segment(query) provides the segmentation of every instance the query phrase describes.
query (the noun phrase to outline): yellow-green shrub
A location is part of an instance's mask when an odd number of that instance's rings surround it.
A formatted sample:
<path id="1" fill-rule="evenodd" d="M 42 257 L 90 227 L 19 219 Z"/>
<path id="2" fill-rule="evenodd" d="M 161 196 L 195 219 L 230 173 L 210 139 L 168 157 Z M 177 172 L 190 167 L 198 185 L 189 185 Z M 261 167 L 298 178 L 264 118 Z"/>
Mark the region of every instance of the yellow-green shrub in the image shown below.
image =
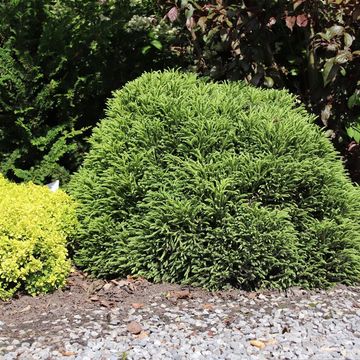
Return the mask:
<path id="1" fill-rule="evenodd" d="M 70 262 L 67 258 L 67 250 L 66 246 L 67 240 L 76 227 L 75 204 L 63 191 L 51 192 L 47 188 L 29 183 L 20 185 L 9 182 L 0 175 L 0 299 L 10 298 L 16 291 L 21 290 L 33 295 L 49 292 L 63 285 L 70 270 Z"/>

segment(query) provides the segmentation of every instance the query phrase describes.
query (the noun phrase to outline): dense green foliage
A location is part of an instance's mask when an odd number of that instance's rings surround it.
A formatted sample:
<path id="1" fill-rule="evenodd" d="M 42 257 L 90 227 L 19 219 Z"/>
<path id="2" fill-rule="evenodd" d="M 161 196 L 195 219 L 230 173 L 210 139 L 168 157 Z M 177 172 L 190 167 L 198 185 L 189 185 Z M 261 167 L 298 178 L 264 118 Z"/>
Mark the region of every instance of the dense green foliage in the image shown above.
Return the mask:
<path id="1" fill-rule="evenodd" d="M 310 111 L 318 115 L 319 119 L 318 123 L 332 133 L 333 141 L 346 158 L 354 180 L 360 181 L 360 8 L 358 0 L 288 0 L 273 1 L 254 0 L 161 0 L 163 11 L 178 33 L 177 39 L 183 39 L 181 50 L 192 55 L 193 69 L 197 72 L 217 80 L 243 80 L 257 86 L 281 88 L 286 88 L 300 97 Z M 179 40 L 177 40 L 177 50 L 179 49 Z"/>
<path id="2" fill-rule="evenodd" d="M 153 1 L 115 0 L 100 1 L 96 0 L 81 1 L 73 0 L 5 0 L 0 3 L 0 172 L 15 180 L 31 180 L 37 183 L 58 179 L 63 183 L 67 181 L 70 172 L 79 167 L 86 144 L 82 139 L 89 135 L 89 130 L 102 115 L 105 99 L 110 96 L 111 91 L 120 87 L 129 80 L 139 76 L 145 69 L 160 68 L 172 65 L 172 56 L 161 49 L 162 32 L 171 37 L 171 32 L 163 31 L 156 18 L 148 16 L 155 13 Z"/>
<path id="3" fill-rule="evenodd" d="M 285 288 L 292 285 L 324 287 L 339 282 L 350 284 L 360 280 L 360 194 L 347 177 L 338 156 L 330 142 L 313 123 L 314 119 L 301 107 L 296 107 L 294 98 L 285 91 L 256 89 L 241 83 L 206 83 L 197 79 L 195 75 L 166 72 L 147 74 L 128 84 L 109 101 L 106 117 L 94 131 L 91 141 L 91 149 L 82 167 L 70 184 L 72 195 L 78 200 L 81 228 L 76 241 L 76 263 L 96 276 L 109 277 L 137 274 L 153 280 L 186 283 L 213 288 L 222 288 L 230 285 L 247 289 L 266 287 Z"/>
<path id="4" fill-rule="evenodd" d="M 360 181 L 360 32 L 360 11 L 356 0 L 283 0 L 279 1 L 161 0 L 87 0 L 3 0 L 0 6 L 0 172 L 16 181 L 31 180 L 38 183 L 59 179 L 66 184 L 70 173 L 77 169 L 87 149 L 87 138 L 98 119 L 102 117 L 105 101 L 113 91 L 146 71 L 175 67 L 185 67 L 216 80 L 243 80 L 258 86 L 288 89 L 299 96 L 310 111 L 318 115 L 318 123 L 331 133 L 333 141 L 344 157 L 354 180 Z"/>
<path id="5" fill-rule="evenodd" d="M 74 204 L 68 196 L 60 191 L 53 193 L 48 188 L 30 184 L 15 184 L 5 180 L 0 174 L 0 299 L 8 299 L 18 291 L 24 291 L 29 294 L 34 295 L 51 291 L 63 285 L 70 270 L 70 263 L 67 259 L 67 240 L 75 231 L 77 224 Z"/>

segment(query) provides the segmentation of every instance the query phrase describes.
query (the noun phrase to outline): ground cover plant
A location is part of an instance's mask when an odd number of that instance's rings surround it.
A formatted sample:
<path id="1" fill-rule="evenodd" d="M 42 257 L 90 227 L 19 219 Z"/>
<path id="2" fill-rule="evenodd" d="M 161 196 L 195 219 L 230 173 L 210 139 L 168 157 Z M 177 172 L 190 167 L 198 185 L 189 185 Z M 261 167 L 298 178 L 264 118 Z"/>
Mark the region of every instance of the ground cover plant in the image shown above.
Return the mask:
<path id="1" fill-rule="evenodd" d="M 32 295 L 49 292 L 63 285 L 70 271 L 70 262 L 67 258 L 67 239 L 75 229 L 77 224 L 74 204 L 70 197 L 61 191 L 53 193 L 47 188 L 30 184 L 24 184 L 18 185 L 10 182 L 0 175 L 0 299 L 8 299 L 18 291 L 23 291 Z"/>
<path id="2" fill-rule="evenodd" d="M 91 149 L 82 167 L 70 183 L 71 192 L 78 202 L 81 227 L 76 240 L 75 262 L 80 266 L 98 277 L 112 277 L 136 274 L 157 281 L 169 281 L 203 286 L 212 289 L 233 286 L 248 289 L 267 287 L 284 288 L 294 285 L 309 287 L 328 286 L 336 282 L 354 284 L 360 279 L 360 228 L 358 204 L 360 199 L 358 188 L 352 185 L 333 146 L 317 126 L 313 124 L 314 118 L 295 102 L 295 98 L 286 91 L 256 89 L 241 83 L 206 83 L 192 75 L 170 71 L 162 73 L 149 73 L 128 84 L 109 101 L 106 117 L 94 131 L 91 140 Z"/>

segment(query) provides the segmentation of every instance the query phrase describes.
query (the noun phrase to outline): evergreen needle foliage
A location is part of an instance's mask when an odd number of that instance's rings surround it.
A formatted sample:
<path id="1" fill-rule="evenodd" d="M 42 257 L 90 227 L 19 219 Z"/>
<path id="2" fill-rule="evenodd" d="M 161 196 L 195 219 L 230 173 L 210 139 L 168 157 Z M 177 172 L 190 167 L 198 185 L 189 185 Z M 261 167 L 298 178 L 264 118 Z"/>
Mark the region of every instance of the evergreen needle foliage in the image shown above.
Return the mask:
<path id="1" fill-rule="evenodd" d="M 18 182 L 27 181 L 42 184 L 59 179 L 63 185 L 68 182 L 72 172 L 78 168 L 86 151 L 85 142 L 90 130 L 103 115 L 104 103 L 114 89 L 120 88 L 127 82 L 142 74 L 144 70 L 161 69 L 175 63 L 180 65 L 183 61 L 176 61 L 179 57 L 167 48 L 167 40 L 176 36 L 171 28 L 157 17 L 156 1 L 150 0 L 0 0 L 0 172 L 7 178 Z M 143 47 L 147 48 L 146 54 L 142 52 Z"/>
<path id="2" fill-rule="evenodd" d="M 206 83 L 189 74 L 168 71 L 163 73 L 147 73 L 118 91 L 108 103 L 107 116 L 95 130 L 91 139 L 91 149 L 83 166 L 70 183 L 73 196 L 78 200 L 81 229 L 78 235 L 75 256 L 77 264 L 99 277 L 123 276 L 129 273 L 140 275 L 152 280 L 185 283 L 215 289 L 233 286 L 245 289 L 270 288 L 286 288 L 290 286 L 325 287 L 338 282 L 349 284 L 358 282 L 360 277 L 360 235 L 359 190 L 350 183 L 339 157 L 330 142 L 313 123 L 314 118 L 301 107 L 295 106 L 295 98 L 285 91 L 257 89 L 240 83 Z"/>

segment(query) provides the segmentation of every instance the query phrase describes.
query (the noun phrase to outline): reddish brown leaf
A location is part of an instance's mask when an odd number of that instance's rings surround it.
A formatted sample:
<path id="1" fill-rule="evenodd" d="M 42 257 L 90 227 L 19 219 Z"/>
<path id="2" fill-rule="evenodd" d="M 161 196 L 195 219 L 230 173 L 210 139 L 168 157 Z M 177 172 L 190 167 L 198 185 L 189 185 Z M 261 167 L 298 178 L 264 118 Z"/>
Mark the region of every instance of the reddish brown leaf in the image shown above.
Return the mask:
<path id="1" fill-rule="evenodd" d="M 168 17 L 171 22 L 177 21 L 175 20 L 177 19 L 179 14 L 178 10 L 176 6 L 175 6 L 173 7 L 169 10 L 169 11 L 166 16 Z"/>
<path id="2" fill-rule="evenodd" d="M 301 14 L 296 17 L 296 24 L 300 27 L 306 27 L 308 24 L 308 18 L 306 14 Z"/>
<path id="3" fill-rule="evenodd" d="M 347 150 L 350 152 L 354 151 L 353 150 L 358 148 L 360 146 L 354 141 L 352 141 L 348 146 Z M 356 305 L 355 302 L 353 306 L 356 307 L 360 308 L 360 305 Z"/>
<path id="4" fill-rule="evenodd" d="M 137 335 L 141 333 L 142 331 L 142 327 L 138 322 L 134 321 L 131 321 L 127 326 L 127 330 L 134 335 Z"/>
<path id="5" fill-rule="evenodd" d="M 276 22 L 276 18 L 274 17 L 270 17 L 270 18 L 267 24 L 268 27 L 272 27 Z"/>
<path id="6" fill-rule="evenodd" d="M 223 320 L 225 321 L 223 321 L 226 326 L 229 326 L 233 323 L 234 319 L 235 318 L 229 317 L 228 317 Z"/>
<path id="7" fill-rule="evenodd" d="M 110 302 L 106 300 L 102 299 L 100 301 L 99 299 L 99 304 L 104 307 L 109 308 L 113 306 L 115 304 L 112 302 Z"/>
<path id="8" fill-rule="evenodd" d="M 111 280 L 111 282 L 117 286 L 121 287 L 128 286 L 130 282 L 129 280 Z"/>
<path id="9" fill-rule="evenodd" d="M 195 21 L 193 17 L 191 17 L 187 19 L 186 22 L 186 26 L 189 31 L 191 31 L 195 26 Z"/>
<path id="10" fill-rule="evenodd" d="M 292 31 L 296 21 L 296 17 L 294 16 L 286 16 L 285 18 L 286 26 Z"/>
<path id="11" fill-rule="evenodd" d="M 258 294 L 255 292 L 249 292 L 247 295 L 247 296 L 249 299 L 253 299 L 257 298 Z"/>
<path id="12" fill-rule="evenodd" d="M 208 304 L 203 304 L 203 309 L 208 310 L 213 310 L 214 307 L 213 304 L 207 303 Z"/>
<path id="13" fill-rule="evenodd" d="M 186 289 L 186 290 L 175 291 L 171 291 L 168 293 L 168 297 L 172 298 L 181 299 L 186 299 L 191 297 L 191 295 L 190 290 Z"/>
<path id="14" fill-rule="evenodd" d="M 144 304 L 142 303 L 133 303 L 132 306 L 134 309 L 140 309 L 144 307 Z"/>

